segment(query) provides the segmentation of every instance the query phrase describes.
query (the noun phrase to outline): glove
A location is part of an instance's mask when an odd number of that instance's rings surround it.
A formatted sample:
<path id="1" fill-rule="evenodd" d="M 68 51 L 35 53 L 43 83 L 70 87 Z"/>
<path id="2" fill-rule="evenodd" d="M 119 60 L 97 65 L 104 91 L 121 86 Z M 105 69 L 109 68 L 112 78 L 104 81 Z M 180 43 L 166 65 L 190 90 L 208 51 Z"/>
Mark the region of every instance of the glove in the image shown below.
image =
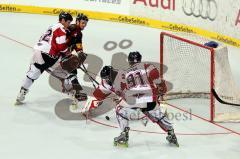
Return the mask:
<path id="1" fill-rule="evenodd" d="M 157 87 L 158 95 L 162 96 L 166 94 L 167 90 L 167 88 L 165 80 L 162 80 L 160 84 L 157 85 Z"/>
<path id="2" fill-rule="evenodd" d="M 62 68 L 70 73 L 71 72 L 79 66 L 79 61 L 77 56 L 70 54 L 72 55 L 69 55 L 62 59 L 62 61 L 60 63 Z"/>
<path id="3" fill-rule="evenodd" d="M 86 54 L 82 52 L 77 52 L 77 54 L 79 61 L 80 64 L 83 64 L 87 57 L 87 54 Z"/>

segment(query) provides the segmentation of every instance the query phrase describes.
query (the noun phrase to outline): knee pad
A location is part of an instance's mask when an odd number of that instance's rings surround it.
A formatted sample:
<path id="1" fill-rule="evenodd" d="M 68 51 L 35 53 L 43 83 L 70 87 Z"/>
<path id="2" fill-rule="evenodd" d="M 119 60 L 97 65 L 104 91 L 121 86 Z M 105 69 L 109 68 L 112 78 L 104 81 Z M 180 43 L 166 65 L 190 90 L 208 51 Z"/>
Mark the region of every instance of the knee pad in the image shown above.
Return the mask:
<path id="1" fill-rule="evenodd" d="M 34 80 L 38 79 L 42 72 L 39 70 L 41 69 L 39 69 L 33 64 L 31 64 L 30 67 L 29 71 L 27 72 L 27 76 L 29 79 Z"/>

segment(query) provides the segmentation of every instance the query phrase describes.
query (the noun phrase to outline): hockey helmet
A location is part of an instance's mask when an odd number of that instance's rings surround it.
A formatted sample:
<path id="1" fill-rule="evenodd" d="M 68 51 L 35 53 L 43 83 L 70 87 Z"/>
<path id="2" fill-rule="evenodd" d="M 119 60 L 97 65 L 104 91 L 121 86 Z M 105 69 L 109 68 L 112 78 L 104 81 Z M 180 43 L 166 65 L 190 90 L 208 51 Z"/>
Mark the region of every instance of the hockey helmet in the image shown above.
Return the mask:
<path id="1" fill-rule="evenodd" d="M 66 22 L 67 20 L 72 21 L 73 20 L 72 15 L 70 13 L 66 12 L 65 13 L 64 11 L 60 13 L 59 16 L 59 20 L 60 22 L 63 18 Z"/>
<path id="2" fill-rule="evenodd" d="M 106 80 L 106 82 L 110 85 L 112 85 L 113 79 L 112 74 L 114 71 L 113 72 L 113 67 L 111 66 L 104 66 L 101 71 L 100 74 L 101 78 Z"/>
<path id="3" fill-rule="evenodd" d="M 142 56 L 138 51 L 134 51 L 136 52 L 130 52 L 128 56 L 128 61 L 130 65 L 134 65 L 133 64 L 141 62 Z"/>
<path id="4" fill-rule="evenodd" d="M 217 42 L 213 41 L 210 41 L 204 44 L 204 45 L 209 47 L 216 48 L 217 48 L 219 44 Z"/>
<path id="5" fill-rule="evenodd" d="M 85 14 L 81 13 L 77 15 L 76 20 L 80 21 L 81 20 L 88 21 L 89 20 L 87 16 Z"/>
<path id="6" fill-rule="evenodd" d="M 100 74 L 101 78 L 105 79 L 110 77 L 111 75 L 112 70 L 113 72 L 113 67 L 111 66 L 104 66 L 101 71 Z"/>

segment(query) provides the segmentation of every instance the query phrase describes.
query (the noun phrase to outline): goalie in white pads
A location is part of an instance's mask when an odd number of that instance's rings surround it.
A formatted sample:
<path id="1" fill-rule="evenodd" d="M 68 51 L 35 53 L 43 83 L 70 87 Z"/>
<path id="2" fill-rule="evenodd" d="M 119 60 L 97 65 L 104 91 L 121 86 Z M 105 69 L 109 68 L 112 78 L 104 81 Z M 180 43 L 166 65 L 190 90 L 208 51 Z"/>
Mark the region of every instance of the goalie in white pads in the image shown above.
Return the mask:
<path id="1" fill-rule="evenodd" d="M 110 66 L 106 66 L 101 70 L 101 74 L 102 82 L 94 92 L 93 94 L 97 100 L 103 100 L 108 97 L 112 93 L 117 94 L 120 98 L 116 108 L 116 116 L 120 127 L 122 132 L 121 132 L 120 136 L 114 138 L 114 144 L 115 146 L 119 145 L 128 146 L 129 134 L 130 127 L 129 126 L 129 122 L 131 118 L 139 109 L 154 123 L 158 124 L 162 129 L 168 133 L 167 138 L 166 138 L 169 142 L 179 146 L 177 140 L 173 127 L 165 115 L 162 111 L 158 99 L 159 95 L 163 95 L 167 89 L 164 81 L 161 81 L 159 77 L 159 73 L 156 67 L 150 64 L 145 63 L 141 63 L 142 55 L 138 52 L 130 52 L 128 59 L 130 68 L 123 72 L 118 75 L 120 79 L 116 77 L 114 69 Z"/>

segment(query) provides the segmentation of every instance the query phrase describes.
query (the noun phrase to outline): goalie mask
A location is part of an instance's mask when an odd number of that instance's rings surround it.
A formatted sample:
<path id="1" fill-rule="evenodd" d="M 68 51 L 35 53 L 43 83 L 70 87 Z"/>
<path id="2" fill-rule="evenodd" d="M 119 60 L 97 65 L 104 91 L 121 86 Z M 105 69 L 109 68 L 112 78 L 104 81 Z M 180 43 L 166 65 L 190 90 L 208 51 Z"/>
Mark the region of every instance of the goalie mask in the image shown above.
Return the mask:
<path id="1" fill-rule="evenodd" d="M 104 66 L 101 71 L 100 74 L 101 78 L 106 80 L 106 82 L 110 85 L 112 85 L 113 81 L 113 76 L 112 78 L 113 74 L 112 75 L 113 71 L 113 67 L 111 66 Z"/>
<path id="2" fill-rule="evenodd" d="M 140 63 L 142 58 L 141 54 L 137 51 L 135 52 L 130 52 L 128 56 L 128 61 L 130 66 L 135 64 L 136 63 Z"/>

